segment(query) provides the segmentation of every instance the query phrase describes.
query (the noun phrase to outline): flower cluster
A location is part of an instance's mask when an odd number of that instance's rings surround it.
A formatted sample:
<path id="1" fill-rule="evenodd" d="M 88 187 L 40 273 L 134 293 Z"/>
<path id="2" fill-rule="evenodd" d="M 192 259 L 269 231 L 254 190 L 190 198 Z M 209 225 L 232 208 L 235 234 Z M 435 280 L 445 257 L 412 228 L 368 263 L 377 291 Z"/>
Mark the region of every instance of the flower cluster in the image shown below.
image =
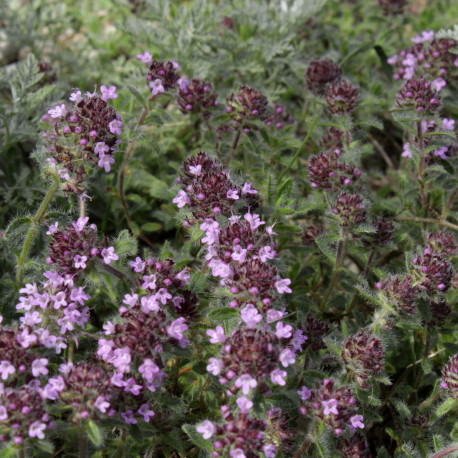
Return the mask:
<path id="1" fill-rule="evenodd" d="M 213 160 L 206 154 L 201 152 L 196 156 L 191 158 L 184 162 L 181 174 L 178 181 L 184 189 L 180 190 L 178 194 L 173 200 L 179 208 L 190 207 L 194 218 L 198 221 L 204 221 L 205 219 L 214 217 L 219 214 L 228 215 L 238 201 L 245 201 L 248 206 L 257 207 L 257 191 L 252 188 L 250 183 L 246 183 L 242 186 L 236 185 L 230 178 L 229 174 L 218 161 Z M 191 221 L 187 220 L 186 225 L 194 224 L 195 221 Z"/>
<path id="2" fill-rule="evenodd" d="M 404 313 L 409 314 L 413 313 L 415 310 L 419 292 L 419 288 L 413 284 L 411 275 L 403 276 L 396 275 L 387 278 L 383 282 L 375 284 L 378 290 L 378 296 L 381 301 L 387 304 L 388 308 L 394 307 L 398 310 Z"/>
<path id="3" fill-rule="evenodd" d="M 345 431 L 355 432 L 358 429 L 364 429 L 363 416 L 357 413 L 357 403 L 350 389 L 346 387 L 334 388 L 335 381 L 331 379 L 324 379 L 321 384 L 317 384 L 314 389 L 310 389 L 304 385 L 298 392 L 302 400 L 300 411 L 302 415 L 312 416 L 323 421 L 327 427 L 332 429 L 334 435 L 339 436 Z"/>
<path id="4" fill-rule="evenodd" d="M 423 256 L 416 256 L 412 261 L 413 265 L 411 273 L 415 280 L 422 290 L 425 290 L 428 294 L 433 295 L 441 292 L 445 292 L 450 288 L 453 275 L 453 271 L 450 262 L 437 253 L 432 252 L 428 249 L 425 249 Z"/>
<path id="5" fill-rule="evenodd" d="M 288 125 L 296 124 L 296 123 L 290 114 L 287 112 L 285 107 L 278 104 L 274 102 L 273 108 L 273 112 L 267 115 L 265 122 L 267 126 L 272 126 L 278 129 L 280 129 Z"/>
<path id="6" fill-rule="evenodd" d="M 395 79 L 402 79 L 409 80 L 418 75 L 432 81 L 432 85 L 438 92 L 447 85 L 446 81 L 452 79 L 458 65 L 458 57 L 451 51 L 457 46 L 457 42 L 453 39 L 449 38 L 436 39 L 434 31 L 430 30 L 423 32 L 412 39 L 414 45 L 389 58 L 388 62 L 396 67 Z"/>
<path id="7" fill-rule="evenodd" d="M 372 223 L 375 229 L 375 232 L 368 234 L 362 238 L 362 241 L 365 246 L 369 246 L 373 247 L 378 246 L 384 246 L 388 244 L 392 239 L 394 230 L 394 226 L 391 221 L 383 217 L 376 217 Z"/>
<path id="8" fill-rule="evenodd" d="M 44 439 L 46 430 L 53 429 L 53 424 L 47 412 L 46 403 L 42 396 L 38 380 L 34 380 L 16 389 L 7 387 L 5 388 L 0 383 L 0 442 L 4 443 L 9 440 L 13 440 L 14 444 L 19 445 L 29 438 Z"/>
<path id="9" fill-rule="evenodd" d="M 308 177 L 311 182 L 312 188 L 318 188 L 335 191 L 341 187 L 339 186 L 348 186 L 358 179 L 361 174 L 360 170 L 343 162 L 338 162 L 342 152 L 340 149 L 336 149 L 332 152 L 326 153 L 321 153 L 313 156 L 309 159 L 308 168 L 309 172 Z"/>
<path id="10" fill-rule="evenodd" d="M 173 60 L 170 60 L 166 63 L 161 61 L 153 60 L 152 56 L 149 52 L 145 51 L 144 54 L 138 54 L 137 57 L 144 63 L 148 65 L 149 69 L 148 73 L 146 77 L 148 85 L 152 93 L 152 100 L 154 100 L 158 95 L 176 87 L 179 84 L 180 76 L 177 72 L 181 68 L 179 64 Z"/>
<path id="11" fill-rule="evenodd" d="M 75 286 L 72 276 L 63 276 L 53 271 L 46 271 L 43 276 L 47 279 L 38 286 L 34 284 L 28 284 L 20 290 L 21 295 L 15 309 L 26 311 L 25 316 L 21 320 L 25 326 L 36 327 L 35 333 L 39 334 L 39 339 L 48 348 L 54 348 L 58 355 L 66 346 L 65 338 L 61 336 L 67 336 L 78 326 L 84 329 L 86 323 L 89 319 L 89 308 L 84 303 L 91 298 L 82 287 Z M 47 324 L 46 330 L 40 327 L 46 320 Z M 53 332 L 62 334 L 58 337 Z"/>
<path id="12" fill-rule="evenodd" d="M 108 245 L 108 241 L 105 237 L 101 242 L 98 241 L 97 232 L 97 227 L 93 224 L 87 225 L 89 217 L 79 219 L 63 229 L 58 229 L 58 222 L 50 225 L 47 234 L 51 235 L 51 240 L 49 245 L 48 260 L 48 264 L 55 264 L 56 270 L 63 275 L 70 275 L 74 276 L 88 268 L 88 264 L 96 262 L 96 260 L 108 264 L 119 259 L 118 255 L 114 251 L 114 247 Z"/>
<path id="13" fill-rule="evenodd" d="M 427 238 L 428 244 L 426 248 L 427 251 L 436 253 L 443 256 L 451 256 L 456 254 L 457 245 L 452 234 L 448 232 L 436 231 L 438 232 L 428 233 Z"/>
<path id="14" fill-rule="evenodd" d="M 323 338 L 330 332 L 330 327 L 328 323 L 324 321 L 319 320 L 310 315 L 308 315 L 305 320 L 304 327 L 303 327 L 305 335 L 307 336 L 307 340 L 305 343 L 305 347 L 310 346 L 313 352 L 317 352 L 321 349 L 326 348 Z"/>
<path id="15" fill-rule="evenodd" d="M 332 151 L 336 149 L 342 149 L 344 140 L 347 145 L 349 142 L 349 134 L 342 131 L 336 127 L 328 127 L 326 133 L 320 140 L 318 144 L 321 150 Z"/>
<path id="16" fill-rule="evenodd" d="M 40 357 L 40 354 L 34 352 L 34 350 L 46 350 L 45 344 L 39 333 L 34 332 L 31 327 L 27 325 L 23 320 L 19 329 L 14 329 L 10 327 L 0 325 L 0 378 L 2 382 L 1 388 L 5 384 L 7 385 L 17 381 L 18 377 L 23 377 L 28 382 L 43 374 L 47 374 L 48 359 Z M 3 318 L 0 317 L 0 324 Z"/>
<path id="17" fill-rule="evenodd" d="M 337 82 L 342 74 L 342 70 L 336 63 L 329 59 L 313 59 L 308 66 L 305 73 L 307 89 L 317 95 L 322 95 L 324 92 L 327 84 Z"/>
<path id="18" fill-rule="evenodd" d="M 340 437 L 337 444 L 337 448 L 341 453 L 342 458 L 370 458 L 372 455 L 367 440 L 362 436 L 356 432 L 351 435 L 351 438 Z"/>
<path id="19" fill-rule="evenodd" d="M 352 379 L 357 382 L 360 387 L 364 388 L 368 388 L 367 379 L 373 374 L 382 371 L 384 364 L 385 352 L 380 339 L 374 335 L 370 335 L 360 330 L 358 333 L 350 336 L 342 343 L 342 352 L 341 357 L 347 371 Z"/>
<path id="20" fill-rule="evenodd" d="M 211 84 L 196 78 L 195 78 L 190 82 L 185 78 L 181 78 L 179 81 L 179 89 L 177 95 L 176 102 L 182 113 L 187 113 L 191 112 L 196 113 L 201 113 L 207 120 L 211 115 L 211 109 L 218 106 L 217 95 Z"/>
<path id="21" fill-rule="evenodd" d="M 224 425 L 216 424 L 206 420 L 196 428 L 199 433 L 201 433 L 204 439 L 215 438 L 213 457 L 220 457 L 243 458 L 254 458 L 260 455 L 257 453 L 262 451 L 267 458 L 274 458 L 276 454 L 277 448 L 270 441 L 266 433 L 267 425 L 265 421 L 254 418 L 242 412 L 237 414 L 233 413 L 228 406 L 224 405 L 221 408 L 221 413 L 224 419 Z"/>
<path id="22" fill-rule="evenodd" d="M 359 95 L 359 90 L 345 80 L 341 79 L 340 81 L 329 84 L 325 87 L 325 94 L 326 106 L 329 113 L 334 114 L 352 113 Z"/>
<path id="23" fill-rule="evenodd" d="M 440 95 L 437 92 L 425 78 L 421 77 L 414 77 L 405 82 L 399 91 L 396 96 L 396 107 L 403 109 L 413 109 L 419 112 L 423 112 L 426 114 L 432 114 L 440 107 L 441 101 Z"/>
<path id="24" fill-rule="evenodd" d="M 458 399 L 458 353 L 450 358 L 450 360 L 444 368 L 442 372 L 442 378 L 441 387 L 449 391 L 451 396 L 456 399 Z"/>
<path id="25" fill-rule="evenodd" d="M 51 122 L 51 128 L 41 136 L 45 139 L 47 160 L 49 167 L 56 171 L 57 175 L 64 181 L 63 191 L 83 194 L 82 184 L 92 165 L 97 165 L 109 172 L 114 161 L 114 155 L 121 142 L 120 138 L 122 123 L 121 117 L 108 102 L 108 100 L 118 98 L 114 86 L 108 87 L 101 85 L 101 95 L 97 94 L 96 89 L 93 93 L 87 92 L 83 96 L 79 88 L 69 96 L 74 105 L 60 104 L 49 110 L 44 119 Z"/>
<path id="26" fill-rule="evenodd" d="M 167 305 L 179 313 L 181 308 L 187 310 L 186 299 L 192 303 L 196 300 L 192 295 L 183 296 L 181 292 L 185 286 L 189 284 L 189 273 L 185 270 L 176 272 L 172 260 L 149 259 L 143 260 L 139 256 L 129 264 L 137 277 L 137 288 L 130 294 L 126 294 L 123 301 L 126 306 L 120 307 L 120 316 L 117 323 L 108 322 L 104 325 L 105 337 L 100 339 L 97 355 L 111 366 L 114 372 L 109 383 L 137 397 L 144 388 L 154 393 L 167 375 L 163 370 L 165 366 L 161 356 L 167 345 L 186 347 L 188 340 L 183 336 L 188 327 L 183 316 L 175 319 L 165 312 Z"/>
<path id="27" fill-rule="evenodd" d="M 244 132 L 247 132 L 255 126 L 254 121 L 258 119 L 262 121 L 266 121 L 266 113 L 268 101 L 263 93 L 245 85 L 241 85 L 237 93 L 233 93 L 226 99 L 227 106 L 226 111 L 232 119 L 236 129 L 243 128 Z"/>
<path id="28" fill-rule="evenodd" d="M 345 191 L 341 191 L 337 197 L 334 207 L 330 211 L 336 215 L 341 226 L 346 227 L 351 227 L 363 223 L 366 219 L 366 210 L 361 196 L 356 193 L 351 194 Z"/>

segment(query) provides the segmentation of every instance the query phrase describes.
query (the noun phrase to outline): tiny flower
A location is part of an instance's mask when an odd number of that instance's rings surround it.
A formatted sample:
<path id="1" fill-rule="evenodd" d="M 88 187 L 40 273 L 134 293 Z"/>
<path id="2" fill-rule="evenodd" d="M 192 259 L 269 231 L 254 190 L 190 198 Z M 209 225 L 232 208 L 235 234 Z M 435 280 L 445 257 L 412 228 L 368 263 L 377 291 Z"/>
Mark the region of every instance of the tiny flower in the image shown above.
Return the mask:
<path id="1" fill-rule="evenodd" d="M 145 422 L 149 422 L 151 418 L 153 418 L 155 414 L 154 411 L 150 410 L 149 404 L 142 404 L 138 411 L 139 414 L 143 416 Z"/>
<path id="2" fill-rule="evenodd" d="M 446 82 L 443 78 L 439 77 L 432 81 L 432 83 L 431 83 L 433 87 L 436 91 L 440 91 L 445 87 L 447 83 Z"/>
<path id="3" fill-rule="evenodd" d="M 253 407 L 253 402 L 244 396 L 240 397 L 239 397 L 236 402 L 242 413 L 245 413 Z"/>
<path id="4" fill-rule="evenodd" d="M 14 366 L 10 363 L 10 361 L 3 360 L 0 364 L 0 369 L 1 379 L 3 380 L 7 380 L 9 376 L 10 375 L 14 374 L 15 370 Z"/>
<path id="5" fill-rule="evenodd" d="M 182 190 L 180 190 L 177 195 L 173 200 L 172 202 L 177 204 L 177 207 L 180 208 L 185 207 L 183 206 L 188 205 L 192 202 L 191 201 L 188 195 Z"/>
<path id="6" fill-rule="evenodd" d="M 77 221 L 72 223 L 73 228 L 74 226 L 75 231 L 79 233 L 79 232 L 83 231 L 84 228 L 89 220 L 89 217 L 81 218 L 80 216 Z"/>
<path id="7" fill-rule="evenodd" d="M 283 322 L 278 322 L 276 326 L 276 330 L 275 334 L 279 339 L 283 338 L 287 338 L 291 337 L 292 326 L 288 325 L 284 325 Z"/>
<path id="8" fill-rule="evenodd" d="M 121 416 L 126 424 L 136 424 L 137 422 L 138 421 L 134 418 L 132 410 L 127 410 L 129 411 L 123 412 L 122 411 Z"/>
<path id="9" fill-rule="evenodd" d="M 246 456 L 243 450 L 239 448 L 237 448 L 230 451 L 230 456 L 233 458 L 246 458 Z"/>
<path id="10" fill-rule="evenodd" d="M 302 386 L 301 390 L 297 391 L 297 392 L 301 397 L 302 400 L 306 400 L 309 399 L 312 393 L 310 389 L 309 390 L 306 386 Z"/>
<path id="11" fill-rule="evenodd" d="M 76 91 L 70 95 L 69 100 L 73 101 L 73 102 L 77 103 L 82 100 L 81 91 L 78 89 L 76 89 Z"/>
<path id="12" fill-rule="evenodd" d="M 455 127 L 455 120 L 453 119 L 449 119 L 445 118 L 442 120 L 443 124 L 443 129 L 445 130 L 449 130 L 453 131 Z"/>
<path id="13" fill-rule="evenodd" d="M 49 116 L 50 114 L 52 118 L 56 118 L 63 117 L 68 113 L 64 104 L 59 105 L 61 106 L 57 105 L 52 109 L 49 109 L 48 112 Z"/>
<path id="14" fill-rule="evenodd" d="M 153 59 L 152 57 L 154 56 L 147 51 L 145 51 L 144 54 L 137 54 L 136 57 L 146 64 L 149 65 L 152 63 Z"/>
<path id="15" fill-rule="evenodd" d="M 188 87 L 190 84 L 189 80 L 185 77 L 183 77 L 178 79 L 177 83 L 179 87 L 181 92 L 187 93 L 188 91 Z"/>
<path id="16" fill-rule="evenodd" d="M 222 368 L 223 368 L 223 363 L 222 361 L 212 357 L 212 358 L 209 359 L 209 363 L 206 368 L 208 372 L 212 373 L 215 377 L 216 376 L 220 373 Z"/>
<path id="17" fill-rule="evenodd" d="M 270 376 L 272 383 L 277 384 L 281 386 L 285 386 L 287 382 L 283 379 L 287 376 L 287 372 L 279 369 L 276 369 L 270 373 Z"/>
<path id="18" fill-rule="evenodd" d="M 160 94 L 158 93 L 163 93 L 165 90 L 161 79 L 155 79 L 154 81 L 149 83 L 149 85 L 152 90 L 152 94 L 155 95 Z"/>
<path id="19" fill-rule="evenodd" d="M 351 425 L 355 428 L 359 428 L 363 429 L 364 427 L 363 420 L 363 416 L 361 415 L 355 415 L 350 418 Z"/>
<path id="20" fill-rule="evenodd" d="M 239 195 L 236 193 L 239 191 L 235 190 L 228 190 L 227 193 L 227 197 L 228 199 L 237 200 L 239 199 Z"/>
<path id="21" fill-rule="evenodd" d="M 403 157 L 412 158 L 412 155 L 409 148 L 410 148 L 410 144 L 409 143 L 405 143 L 403 147 L 403 151 L 401 155 Z"/>
<path id="22" fill-rule="evenodd" d="M 218 326 L 213 330 L 207 330 L 206 333 L 210 338 L 210 343 L 211 343 L 215 344 L 224 342 L 226 338 L 225 335 L 224 330 L 222 326 Z"/>
<path id="23" fill-rule="evenodd" d="M 183 335 L 182 333 L 186 331 L 188 327 L 185 323 L 185 318 L 181 317 L 173 321 L 169 327 L 167 327 L 167 333 L 172 337 L 178 340 L 182 340 L 183 339 Z"/>
<path id="24" fill-rule="evenodd" d="M 259 215 L 255 214 L 247 213 L 244 216 L 244 218 L 249 224 L 252 231 L 256 230 L 257 228 L 266 223 L 263 221 L 261 221 Z"/>
<path id="25" fill-rule="evenodd" d="M 103 155 L 99 160 L 97 164 L 99 167 L 104 168 L 105 172 L 110 172 L 111 168 L 111 163 L 112 165 L 115 161 L 115 160 L 112 156 L 108 155 Z"/>
<path id="26" fill-rule="evenodd" d="M 56 232 L 58 231 L 58 222 L 55 222 L 55 223 L 49 226 L 48 227 L 48 232 L 47 230 L 46 235 L 52 235 Z"/>
<path id="27" fill-rule="evenodd" d="M 88 258 L 86 256 L 76 255 L 74 258 L 74 262 L 75 268 L 80 269 L 85 269 L 86 267 L 86 262 Z"/>
<path id="28" fill-rule="evenodd" d="M 235 386 L 238 388 L 242 388 L 242 393 L 245 395 L 249 394 L 249 392 L 251 388 L 255 388 L 257 385 L 257 381 L 248 374 L 245 374 L 241 376 L 235 381 Z"/>
<path id="29" fill-rule="evenodd" d="M 41 375 L 45 375 L 49 372 L 47 368 L 46 367 L 48 364 L 48 360 L 45 358 L 41 358 L 36 360 L 32 363 L 32 373 L 34 377 L 37 377 Z"/>
<path id="30" fill-rule="evenodd" d="M 434 149 L 433 155 L 442 159 L 447 159 L 447 155 L 445 154 L 448 150 L 448 147 L 442 146 L 435 150 Z"/>
<path id="31" fill-rule="evenodd" d="M 2 405 L 0 405 L 0 421 L 3 421 L 7 419 L 8 417 L 7 409 Z"/>
<path id="32" fill-rule="evenodd" d="M 328 415 L 333 414 L 338 415 L 338 412 L 337 408 L 338 404 L 338 401 L 334 399 L 330 399 L 329 401 L 322 401 L 322 405 L 324 409 L 323 412 L 324 415 Z"/>
<path id="33" fill-rule="evenodd" d="M 95 407 L 102 413 L 106 413 L 107 409 L 110 407 L 110 403 L 107 401 L 106 400 L 104 396 L 98 396 L 94 404 Z"/>
<path id="34" fill-rule="evenodd" d="M 263 449 L 262 449 L 266 457 L 267 458 L 275 458 L 277 450 L 276 446 L 272 444 L 268 444 L 263 446 Z"/>
<path id="35" fill-rule="evenodd" d="M 107 153 L 110 151 L 110 147 L 103 142 L 97 142 L 94 148 L 94 152 L 97 154 L 101 157 L 102 157 Z"/>
<path id="36" fill-rule="evenodd" d="M 114 247 L 110 247 L 106 249 L 105 248 L 102 250 L 101 255 L 103 258 L 105 264 L 110 264 L 111 261 L 115 261 L 119 259 L 119 257 L 118 255 L 114 253 Z"/>
<path id="37" fill-rule="evenodd" d="M 257 325 L 256 324 L 262 321 L 262 316 L 254 306 L 253 304 L 247 304 L 247 306 L 241 310 L 241 314 L 242 320 L 246 323 L 248 328 L 253 328 Z"/>
<path id="38" fill-rule="evenodd" d="M 290 289 L 289 286 L 291 284 L 291 280 L 286 278 L 287 279 L 281 279 L 275 282 L 275 286 L 279 294 L 288 293 L 292 293 L 291 287 Z"/>
<path id="39" fill-rule="evenodd" d="M 243 187 L 242 188 L 242 195 L 249 194 L 257 194 L 258 192 L 258 191 L 252 188 L 252 183 L 244 183 Z"/>
<path id="40" fill-rule="evenodd" d="M 46 424 L 38 421 L 35 421 L 30 425 L 29 430 L 29 437 L 36 437 L 39 439 L 44 439 L 44 431 L 46 428 Z"/>
<path id="41" fill-rule="evenodd" d="M 201 175 L 202 167 L 199 163 L 198 165 L 194 166 L 190 165 L 189 168 L 189 172 L 194 175 L 197 176 Z"/>
<path id="42" fill-rule="evenodd" d="M 121 127 L 123 124 L 120 120 L 116 119 L 109 123 L 109 128 L 110 132 L 116 135 L 121 135 Z"/>
<path id="43" fill-rule="evenodd" d="M 202 434 L 203 438 L 207 440 L 211 438 L 216 432 L 216 427 L 208 420 L 204 420 L 203 424 L 196 427 L 196 431 Z"/>
<path id="44" fill-rule="evenodd" d="M 156 288 L 156 282 L 157 280 L 156 275 L 152 274 L 153 275 L 147 275 L 143 276 L 143 281 L 142 288 L 144 289 L 148 289 L 155 290 Z"/>
<path id="45" fill-rule="evenodd" d="M 115 86 L 111 86 L 108 88 L 104 85 L 103 84 L 100 88 L 102 94 L 102 98 L 104 101 L 108 101 L 110 99 L 114 99 L 118 97 L 118 94 L 115 93 L 116 88 Z"/>
<path id="46" fill-rule="evenodd" d="M 285 349 L 280 353 L 279 358 L 279 360 L 281 363 L 283 367 L 287 367 L 290 365 L 294 364 L 295 360 L 295 354 L 289 349 Z"/>
<path id="47" fill-rule="evenodd" d="M 138 369 L 140 373 L 147 381 L 153 382 L 155 377 L 161 372 L 159 367 L 150 359 L 145 359 L 143 364 Z"/>

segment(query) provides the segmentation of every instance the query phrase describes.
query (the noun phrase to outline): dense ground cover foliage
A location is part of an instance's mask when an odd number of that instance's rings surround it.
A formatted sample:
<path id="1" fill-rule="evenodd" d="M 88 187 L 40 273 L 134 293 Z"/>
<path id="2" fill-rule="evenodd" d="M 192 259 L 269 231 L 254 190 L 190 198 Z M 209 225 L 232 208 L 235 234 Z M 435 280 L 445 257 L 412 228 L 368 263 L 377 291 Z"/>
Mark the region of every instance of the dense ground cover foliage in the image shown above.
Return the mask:
<path id="1" fill-rule="evenodd" d="M 169 2 L 148 0 L 88 1 L 18 0 L 0 5 L 0 457 L 141 457 L 430 457 L 455 456 L 458 450 L 457 161 L 458 30 L 451 19 L 458 17 L 458 5 L 450 0 L 298 0 L 272 1 L 254 0 Z"/>

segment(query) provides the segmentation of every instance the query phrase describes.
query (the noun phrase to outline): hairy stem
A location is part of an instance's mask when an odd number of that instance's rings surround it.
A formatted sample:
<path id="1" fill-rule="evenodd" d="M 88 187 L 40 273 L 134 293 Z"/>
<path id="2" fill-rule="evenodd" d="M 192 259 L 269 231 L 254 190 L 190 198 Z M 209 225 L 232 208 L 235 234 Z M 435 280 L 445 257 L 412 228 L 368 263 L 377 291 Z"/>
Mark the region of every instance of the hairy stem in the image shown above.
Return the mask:
<path id="1" fill-rule="evenodd" d="M 456 444 L 452 446 L 437 453 L 431 456 L 433 457 L 430 458 L 441 458 L 455 451 L 458 451 L 458 444 Z"/>
<path id="2" fill-rule="evenodd" d="M 293 458 L 301 458 L 306 451 L 309 447 L 311 445 L 311 441 L 309 437 L 308 436 L 302 444 L 301 447 L 297 450 L 293 456 Z"/>
<path id="3" fill-rule="evenodd" d="M 345 247 L 344 232 L 342 227 L 340 237 L 338 242 L 336 258 L 334 267 L 332 275 L 326 292 L 324 296 L 320 305 L 320 312 L 323 313 L 328 299 L 331 294 L 338 279 L 340 272 L 340 267 L 342 266 L 345 254 Z"/>
<path id="4" fill-rule="evenodd" d="M 396 220 L 401 221 L 409 221 L 419 223 L 427 223 L 436 224 L 440 226 L 447 227 L 456 231 L 458 231 L 458 225 L 453 224 L 448 221 L 441 219 L 428 218 L 412 217 L 406 217 L 400 215 L 396 217 Z"/>
<path id="5" fill-rule="evenodd" d="M 87 437 L 86 432 L 84 428 L 82 428 L 80 439 L 79 450 L 79 458 L 86 458 L 87 454 Z"/>
<path id="6" fill-rule="evenodd" d="M 24 267 L 31 249 L 34 238 L 43 220 L 48 207 L 59 188 L 59 183 L 56 179 L 48 190 L 33 219 L 33 221 L 26 235 L 20 256 L 17 263 L 16 281 L 18 285 L 22 284 Z"/>
<path id="7" fill-rule="evenodd" d="M 139 238 L 152 248 L 156 248 L 156 245 L 152 242 L 140 231 L 134 230 L 133 225 L 133 221 L 130 215 L 124 193 L 124 186 L 125 176 L 128 170 L 127 165 L 133 150 L 135 143 L 132 139 L 130 142 L 127 150 L 120 170 L 119 179 L 119 197 L 124 214 L 128 224 L 133 233 Z M 143 123 L 148 112 L 148 107 L 145 103 L 144 109 L 137 123 L 137 126 L 141 126 Z"/>
<path id="8" fill-rule="evenodd" d="M 117 458 L 122 458 L 124 455 L 124 451 L 126 443 L 127 433 L 126 429 L 122 427 L 121 431 L 120 442 L 117 450 L 116 457 Z"/>
<path id="9" fill-rule="evenodd" d="M 126 274 L 119 270 L 109 265 L 104 263 L 101 259 L 95 259 L 94 261 L 96 265 L 100 268 L 113 275 L 127 283 L 129 286 L 134 287 L 135 285 L 131 278 L 129 278 Z"/>

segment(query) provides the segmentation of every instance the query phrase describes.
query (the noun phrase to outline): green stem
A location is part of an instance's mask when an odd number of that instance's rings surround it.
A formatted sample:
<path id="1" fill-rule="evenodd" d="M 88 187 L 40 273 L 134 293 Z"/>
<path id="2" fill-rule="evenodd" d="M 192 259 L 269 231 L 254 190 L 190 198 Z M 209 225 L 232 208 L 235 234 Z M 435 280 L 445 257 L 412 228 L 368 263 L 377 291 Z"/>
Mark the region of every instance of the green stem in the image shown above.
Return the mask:
<path id="1" fill-rule="evenodd" d="M 69 340 L 68 350 L 67 357 L 67 361 L 68 363 L 72 363 L 73 362 L 73 358 L 75 342 L 73 340 Z"/>
<path id="2" fill-rule="evenodd" d="M 79 458 L 86 458 L 87 454 L 87 437 L 84 428 L 82 428 L 80 439 L 80 443 Z"/>
<path id="3" fill-rule="evenodd" d="M 56 179 L 50 187 L 35 215 L 32 223 L 26 235 L 21 253 L 18 260 L 17 266 L 16 281 L 18 285 L 21 285 L 23 277 L 24 267 L 31 249 L 33 240 L 39 227 L 43 220 L 46 211 L 53 198 L 59 189 L 59 183 Z"/>
<path id="4" fill-rule="evenodd" d="M 120 444 L 119 444 L 116 456 L 116 458 L 121 458 L 124 456 L 124 452 L 126 441 L 127 433 L 125 428 L 122 428 L 121 431 Z"/>
<path id="5" fill-rule="evenodd" d="M 342 265 L 345 256 L 344 251 L 345 253 L 345 239 L 344 230 L 345 229 L 341 228 L 340 238 L 339 238 L 335 263 L 333 271 L 328 288 L 324 296 L 320 305 L 320 312 L 323 313 L 325 308 L 326 303 L 333 290 L 336 283 L 338 279 L 340 272 L 340 268 Z"/>
<path id="6" fill-rule="evenodd" d="M 312 123 L 312 124 L 304 140 L 296 152 L 294 156 L 288 165 L 283 171 L 280 175 L 277 181 L 279 185 L 281 181 L 285 175 L 290 169 L 293 165 L 294 163 L 297 159 L 300 153 L 307 142 L 309 138 L 315 127 L 318 120 L 318 116 L 316 116 Z"/>

